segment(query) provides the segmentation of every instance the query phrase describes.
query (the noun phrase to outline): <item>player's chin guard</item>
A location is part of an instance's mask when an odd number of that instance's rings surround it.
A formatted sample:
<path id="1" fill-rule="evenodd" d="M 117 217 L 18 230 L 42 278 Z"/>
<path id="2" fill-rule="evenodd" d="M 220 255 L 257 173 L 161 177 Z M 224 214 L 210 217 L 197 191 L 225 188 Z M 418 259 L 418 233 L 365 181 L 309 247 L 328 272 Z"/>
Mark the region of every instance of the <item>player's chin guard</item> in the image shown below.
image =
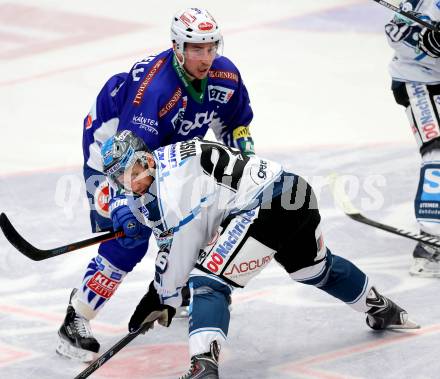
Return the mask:
<path id="1" fill-rule="evenodd" d="M 152 329 L 156 320 L 160 325 L 168 327 L 171 323 L 176 311 L 173 307 L 163 304 L 161 304 L 159 296 L 154 286 L 154 282 L 152 281 L 149 286 L 148 292 L 144 296 L 136 308 L 129 322 L 128 328 L 130 332 L 135 332 L 139 330 L 144 323 L 151 323 L 151 327 Z"/>
<path id="2" fill-rule="evenodd" d="M 223 39 L 220 28 L 214 18 L 206 9 L 196 8 L 190 8 L 181 10 L 174 15 L 171 25 L 171 39 L 174 44 L 174 51 L 184 56 L 185 43 L 208 43 L 213 42 L 217 44 L 217 53 L 221 55 L 223 47 Z M 178 61 L 181 65 L 185 62 Z"/>
<path id="3" fill-rule="evenodd" d="M 122 130 L 106 141 L 101 148 L 101 152 L 103 164 L 103 170 L 112 186 L 120 190 L 124 190 L 124 186 L 120 178 L 128 175 L 130 178 L 130 168 L 137 162 L 147 168 L 146 153 L 151 153 L 150 149 L 147 146 L 142 139 L 137 136 L 132 132 L 128 130 Z"/>

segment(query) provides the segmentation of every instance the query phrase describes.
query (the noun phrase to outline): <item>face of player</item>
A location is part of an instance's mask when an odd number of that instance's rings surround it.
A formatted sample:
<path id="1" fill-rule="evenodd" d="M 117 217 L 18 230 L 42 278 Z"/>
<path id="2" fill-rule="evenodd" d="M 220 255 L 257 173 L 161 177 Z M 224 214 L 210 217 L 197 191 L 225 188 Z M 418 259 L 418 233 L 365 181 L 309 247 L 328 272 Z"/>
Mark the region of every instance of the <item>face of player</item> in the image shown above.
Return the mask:
<path id="1" fill-rule="evenodd" d="M 185 49 L 184 51 L 185 59 L 183 67 L 190 75 L 198 79 L 202 79 L 206 78 L 217 53 L 217 43 L 212 42 L 210 43 L 185 43 Z"/>
<path id="2" fill-rule="evenodd" d="M 155 178 L 151 174 L 151 170 L 153 170 L 155 166 L 155 162 L 151 155 L 147 155 L 147 163 L 148 167 L 146 168 L 137 162 L 128 170 L 122 175 L 118 177 L 118 181 L 123 184 L 123 185 L 126 190 L 138 195 L 142 195 L 146 193 L 148 189 L 151 185 Z"/>

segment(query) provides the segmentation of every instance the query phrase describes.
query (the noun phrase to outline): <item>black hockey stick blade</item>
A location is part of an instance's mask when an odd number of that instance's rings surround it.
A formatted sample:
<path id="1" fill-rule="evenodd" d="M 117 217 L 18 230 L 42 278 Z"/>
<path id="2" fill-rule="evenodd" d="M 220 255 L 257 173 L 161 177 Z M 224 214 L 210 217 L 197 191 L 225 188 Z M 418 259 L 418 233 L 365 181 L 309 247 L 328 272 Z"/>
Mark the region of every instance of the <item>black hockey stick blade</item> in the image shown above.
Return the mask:
<path id="1" fill-rule="evenodd" d="M 84 370 L 73 379 L 83 379 L 88 377 L 95 371 L 103 365 L 140 334 L 142 334 L 149 330 L 153 325 L 154 321 L 152 322 L 148 322 L 142 325 L 140 329 L 134 332 L 128 334 L 120 340 L 113 346 L 94 361 Z"/>
<path id="2" fill-rule="evenodd" d="M 338 184 L 338 176 L 335 174 L 330 176 L 330 184 L 333 196 L 335 201 L 345 214 L 354 220 L 367 225 L 401 236 L 436 247 L 440 247 L 440 239 L 431 236 L 413 232 L 375 221 L 365 216 L 355 207 L 350 199 L 344 191 L 344 189 L 340 182 Z"/>
<path id="3" fill-rule="evenodd" d="M 386 1 L 382 0 L 372 0 L 379 4 L 415 22 L 422 26 L 426 27 L 431 30 L 436 31 L 440 31 L 440 24 L 438 23 L 431 23 L 421 18 L 419 13 L 412 11 L 406 11 L 397 6 L 393 5 Z"/>
<path id="4" fill-rule="evenodd" d="M 67 245 L 51 249 L 43 250 L 37 248 L 31 244 L 20 235 L 9 220 L 5 213 L 0 213 L 0 227 L 8 241 L 21 253 L 32 260 L 39 261 L 54 257 L 98 243 L 124 236 L 123 232 L 110 232 L 91 238 L 71 243 Z"/>

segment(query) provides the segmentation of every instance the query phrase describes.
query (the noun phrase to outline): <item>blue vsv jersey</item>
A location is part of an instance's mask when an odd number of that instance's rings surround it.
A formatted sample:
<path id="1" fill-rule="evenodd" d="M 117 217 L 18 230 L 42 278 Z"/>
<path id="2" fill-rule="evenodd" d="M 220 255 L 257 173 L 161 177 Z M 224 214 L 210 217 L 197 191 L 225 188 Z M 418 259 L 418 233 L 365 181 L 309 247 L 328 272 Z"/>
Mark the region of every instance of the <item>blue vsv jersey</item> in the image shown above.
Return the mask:
<path id="1" fill-rule="evenodd" d="M 209 127 L 213 130 L 217 139 L 230 146 L 236 147 L 232 135 L 234 129 L 241 126 L 248 126 L 253 118 L 249 97 L 238 70 L 232 62 L 222 55 L 215 59 L 206 79 L 193 86 L 179 68 L 174 56 L 173 50 L 169 49 L 156 56 L 151 56 L 135 64 L 129 73 L 120 73 L 110 78 L 100 92 L 90 112 L 85 119 L 83 138 L 84 164 L 96 170 L 102 171 L 102 165 L 100 151 L 102 144 L 119 130 L 127 129 L 131 130 L 144 140 L 151 150 L 166 145 L 198 137 L 204 137 Z"/>

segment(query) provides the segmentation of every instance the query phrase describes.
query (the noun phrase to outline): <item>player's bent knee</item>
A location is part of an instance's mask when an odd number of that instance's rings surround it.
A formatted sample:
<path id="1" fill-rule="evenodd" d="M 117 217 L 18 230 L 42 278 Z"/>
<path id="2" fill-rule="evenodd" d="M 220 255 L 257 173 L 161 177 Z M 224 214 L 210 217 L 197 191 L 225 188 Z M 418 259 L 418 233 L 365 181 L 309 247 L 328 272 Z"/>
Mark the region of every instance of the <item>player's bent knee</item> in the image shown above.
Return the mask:
<path id="1" fill-rule="evenodd" d="M 290 273 L 290 277 L 294 280 L 301 283 L 316 286 L 318 286 L 323 283 L 326 279 L 329 271 L 331 267 L 333 256 L 328 248 L 324 258 L 325 259 L 321 259 L 316 263 L 307 267 L 298 270 L 292 273 Z"/>

